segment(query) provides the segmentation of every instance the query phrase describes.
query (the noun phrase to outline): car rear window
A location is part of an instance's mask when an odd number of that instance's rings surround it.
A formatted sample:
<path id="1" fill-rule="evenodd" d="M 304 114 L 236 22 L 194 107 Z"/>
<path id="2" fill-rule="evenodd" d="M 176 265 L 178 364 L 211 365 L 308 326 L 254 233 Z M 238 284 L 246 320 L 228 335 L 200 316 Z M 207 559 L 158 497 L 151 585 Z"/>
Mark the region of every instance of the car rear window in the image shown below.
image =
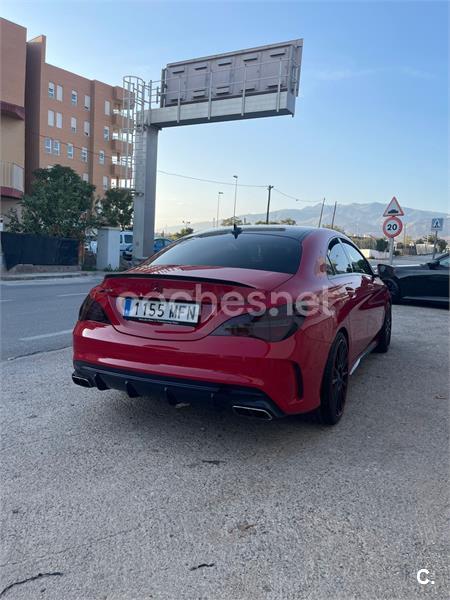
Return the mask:
<path id="1" fill-rule="evenodd" d="M 280 235 L 247 233 L 243 232 L 235 236 L 231 231 L 218 234 L 211 234 L 188 238 L 167 248 L 161 255 L 154 259 L 149 259 L 147 264 L 158 265 L 209 266 L 217 266 L 268 271 L 293 274 L 297 272 L 300 263 L 301 247 L 299 240 Z"/>

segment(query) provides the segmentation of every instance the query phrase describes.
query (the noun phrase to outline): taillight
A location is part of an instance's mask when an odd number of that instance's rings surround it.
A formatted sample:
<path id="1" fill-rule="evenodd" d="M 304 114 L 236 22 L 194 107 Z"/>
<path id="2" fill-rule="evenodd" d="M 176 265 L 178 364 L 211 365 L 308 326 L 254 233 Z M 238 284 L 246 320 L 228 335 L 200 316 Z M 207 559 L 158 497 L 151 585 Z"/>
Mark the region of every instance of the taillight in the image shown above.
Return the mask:
<path id="1" fill-rule="evenodd" d="M 86 321 L 88 320 L 103 323 L 110 323 L 108 318 L 100 304 L 89 295 L 88 295 L 83 302 L 80 308 L 79 312 L 78 321 Z"/>
<path id="2" fill-rule="evenodd" d="M 247 313 L 231 318 L 214 331 L 211 335 L 252 337 L 271 342 L 276 342 L 284 340 L 294 334 L 303 322 L 304 318 L 295 312 L 295 308 L 282 305 L 268 309 L 261 315 L 254 315 Z"/>

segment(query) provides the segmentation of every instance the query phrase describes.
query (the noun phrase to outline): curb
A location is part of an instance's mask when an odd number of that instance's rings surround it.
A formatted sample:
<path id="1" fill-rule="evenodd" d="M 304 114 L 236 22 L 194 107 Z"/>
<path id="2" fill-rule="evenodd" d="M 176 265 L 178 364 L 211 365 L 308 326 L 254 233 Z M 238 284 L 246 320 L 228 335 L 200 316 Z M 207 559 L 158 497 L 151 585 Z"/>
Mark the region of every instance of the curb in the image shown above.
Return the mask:
<path id="1" fill-rule="evenodd" d="M 20 281 L 45 280 L 67 278 L 76 278 L 98 276 L 104 275 L 104 272 L 89 271 L 87 272 L 63 272 L 41 273 L 25 274 L 4 275 L 0 276 L 0 281 L 4 282 L 13 281 Z"/>

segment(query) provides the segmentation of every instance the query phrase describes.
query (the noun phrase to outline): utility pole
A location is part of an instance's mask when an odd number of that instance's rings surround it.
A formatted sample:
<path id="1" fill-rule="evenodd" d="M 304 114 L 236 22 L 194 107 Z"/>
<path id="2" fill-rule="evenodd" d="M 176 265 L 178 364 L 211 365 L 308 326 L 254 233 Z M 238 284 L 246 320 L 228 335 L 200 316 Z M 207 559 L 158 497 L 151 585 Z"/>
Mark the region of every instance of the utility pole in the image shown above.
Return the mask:
<path id="1" fill-rule="evenodd" d="M 333 228 L 334 224 L 336 211 L 337 205 L 337 201 L 335 201 L 335 203 L 333 213 L 331 225 L 331 228 Z"/>
<path id="2" fill-rule="evenodd" d="M 233 175 L 233 177 L 235 180 L 235 186 L 234 201 L 233 220 L 233 224 L 237 223 L 236 222 L 236 212 L 237 196 L 238 176 L 239 175 Z"/>
<path id="3" fill-rule="evenodd" d="M 219 227 L 219 212 L 220 200 L 220 196 L 223 195 L 223 192 L 219 191 L 218 193 L 217 202 L 217 210 L 216 223 L 216 227 Z"/>
<path id="4" fill-rule="evenodd" d="M 274 186 L 273 185 L 269 185 L 267 188 L 268 192 L 267 207 L 266 220 L 266 224 L 269 224 L 269 216 L 270 208 L 271 194 L 271 190 L 272 190 Z"/>
<path id="5" fill-rule="evenodd" d="M 321 227 L 323 212 L 324 207 L 325 203 L 325 198 L 324 196 L 321 208 L 320 216 L 318 226 L 319 229 Z"/>

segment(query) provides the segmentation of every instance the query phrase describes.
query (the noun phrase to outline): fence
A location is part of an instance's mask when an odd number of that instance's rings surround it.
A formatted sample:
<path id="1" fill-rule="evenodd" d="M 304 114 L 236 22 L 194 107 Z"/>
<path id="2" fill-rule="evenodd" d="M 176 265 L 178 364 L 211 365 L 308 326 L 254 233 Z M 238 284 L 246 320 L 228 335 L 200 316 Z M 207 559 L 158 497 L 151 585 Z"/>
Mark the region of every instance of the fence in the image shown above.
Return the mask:
<path id="1" fill-rule="evenodd" d="M 78 252 L 79 244 L 78 240 L 73 239 L 43 236 L 32 234 L 20 234 L 8 232 L 1 232 L 1 243 L 5 266 L 8 270 L 19 264 L 44 265 L 56 265 L 73 266 L 78 264 Z"/>

